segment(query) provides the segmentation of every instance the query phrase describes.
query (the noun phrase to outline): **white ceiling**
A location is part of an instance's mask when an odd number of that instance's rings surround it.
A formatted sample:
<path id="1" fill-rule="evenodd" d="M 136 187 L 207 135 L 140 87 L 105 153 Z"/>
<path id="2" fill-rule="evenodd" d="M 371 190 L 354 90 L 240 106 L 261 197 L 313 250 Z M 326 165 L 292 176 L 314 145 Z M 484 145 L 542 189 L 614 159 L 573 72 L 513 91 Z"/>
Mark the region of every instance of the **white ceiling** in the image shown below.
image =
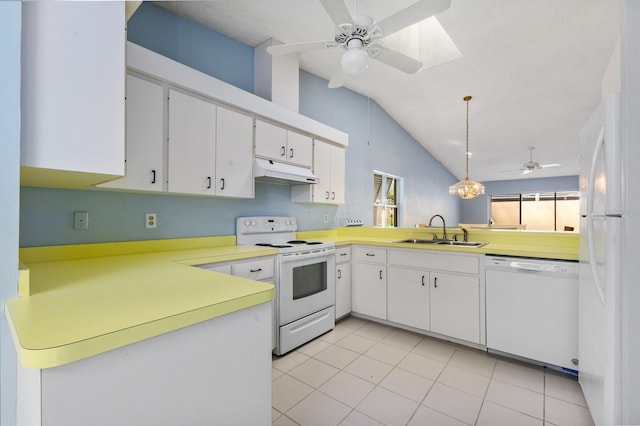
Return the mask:
<path id="1" fill-rule="evenodd" d="M 480 181 L 574 175 L 578 173 L 578 137 L 580 129 L 601 98 L 602 79 L 619 37 L 619 0 L 452 0 L 451 8 L 435 16 L 464 57 L 407 75 L 374 60 L 366 73 L 349 77 L 344 86 L 374 100 L 448 169 L 460 179 L 464 178 L 465 108 L 464 95 L 473 95 L 470 105 L 470 178 Z M 334 25 L 318 0 L 217 0 L 203 1 L 155 2 L 160 6 L 250 46 L 256 46 L 270 38 L 289 43 L 333 39 Z M 328 80 L 339 62 L 340 49 L 303 53 L 299 65 L 306 71 Z M 354 8 L 378 21 L 415 2 L 415 0 L 345 0 L 352 14 Z M 518 170 L 529 158 L 529 146 L 535 146 L 534 160 L 543 163 L 562 163 L 561 167 L 547 168 L 524 176 Z M 437 48 L 426 40 L 420 46 L 423 55 Z"/>

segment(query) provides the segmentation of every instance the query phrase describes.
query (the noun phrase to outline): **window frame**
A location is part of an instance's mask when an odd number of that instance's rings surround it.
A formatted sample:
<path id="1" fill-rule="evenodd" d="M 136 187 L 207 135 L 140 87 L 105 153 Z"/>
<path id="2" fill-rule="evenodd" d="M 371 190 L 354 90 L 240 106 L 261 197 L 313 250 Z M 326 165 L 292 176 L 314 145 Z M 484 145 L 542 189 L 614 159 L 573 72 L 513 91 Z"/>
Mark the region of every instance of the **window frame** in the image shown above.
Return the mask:
<path id="1" fill-rule="evenodd" d="M 376 200 L 378 193 L 374 193 L 373 208 L 372 212 L 373 214 L 372 222 L 374 227 L 388 228 L 393 227 L 397 228 L 402 226 L 403 196 L 403 178 L 399 176 L 377 170 L 373 170 L 373 185 L 374 192 L 376 187 L 376 175 L 382 176 L 379 193 L 381 193 L 380 202 L 376 202 Z M 393 179 L 395 182 L 395 187 L 394 191 L 395 195 L 395 204 L 389 204 L 387 197 L 382 197 L 382 188 L 388 188 L 387 183 L 387 179 Z M 394 221 L 394 225 L 388 225 L 387 214 L 388 209 L 395 209 Z M 380 216 L 380 224 L 376 220 L 376 209 L 380 209 L 382 214 Z M 388 192 L 388 189 L 385 189 L 385 196 Z"/>
<path id="2" fill-rule="evenodd" d="M 532 199 L 553 201 L 553 230 L 558 232 L 558 201 L 571 200 L 575 200 L 579 202 L 580 197 L 578 191 L 529 191 L 525 193 L 491 194 L 489 197 L 489 213 L 490 223 L 493 223 L 493 203 L 502 201 L 509 202 L 518 202 L 518 225 L 522 225 L 523 213 L 523 203 L 531 202 Z"/>

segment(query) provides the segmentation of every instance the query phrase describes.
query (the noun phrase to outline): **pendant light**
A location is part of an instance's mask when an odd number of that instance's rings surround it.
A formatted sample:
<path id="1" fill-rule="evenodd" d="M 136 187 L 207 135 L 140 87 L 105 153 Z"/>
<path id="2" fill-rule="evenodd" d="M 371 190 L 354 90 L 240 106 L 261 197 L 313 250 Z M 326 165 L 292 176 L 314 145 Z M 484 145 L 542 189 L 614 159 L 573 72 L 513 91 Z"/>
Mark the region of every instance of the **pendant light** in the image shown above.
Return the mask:
<path id="1" fill-rule="evenodd" d="M 472 98 L 472 96 L 466 96 L 462 99 L 467 103 L 466 108 L 467 109 L 466 116 L 466 153 L 465 151 L 466 166 L 465 179 L 449 187 L 449 194 L 458 195 L 461 199 L 472 199 L 485 192 L 485 187 L 481 183 L 475 182 L 469 179 L 469 168 L 468 164 L 469 160 L 469 102 Z"/>

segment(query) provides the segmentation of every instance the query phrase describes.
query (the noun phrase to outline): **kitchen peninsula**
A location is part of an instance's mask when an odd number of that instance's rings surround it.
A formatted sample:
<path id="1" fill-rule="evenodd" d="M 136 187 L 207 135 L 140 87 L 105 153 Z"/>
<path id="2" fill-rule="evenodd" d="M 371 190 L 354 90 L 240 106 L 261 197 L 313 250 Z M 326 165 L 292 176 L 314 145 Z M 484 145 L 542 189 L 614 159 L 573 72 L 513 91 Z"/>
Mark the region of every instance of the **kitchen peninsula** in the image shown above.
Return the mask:
<path id="1" fill-rule="evenodd" d="M 248 247 L 236 247 L 232 237 L 28 248 L 21 249 L 21 260 L 28 269 L 28 277 L 19 284 L 21 297 L 6 301 L 6 311 L 20 362 L 18 373 L 18 415 L 24 425 L 202 424 L 213 418 L 223 423 L 261 424 L 270 417 L 271 396 L 271 300 L 274 294 L 273 285 L 201 269 L 190 266 L 216 260 L 225 261 L 272 254 L 273 250 Z"/>

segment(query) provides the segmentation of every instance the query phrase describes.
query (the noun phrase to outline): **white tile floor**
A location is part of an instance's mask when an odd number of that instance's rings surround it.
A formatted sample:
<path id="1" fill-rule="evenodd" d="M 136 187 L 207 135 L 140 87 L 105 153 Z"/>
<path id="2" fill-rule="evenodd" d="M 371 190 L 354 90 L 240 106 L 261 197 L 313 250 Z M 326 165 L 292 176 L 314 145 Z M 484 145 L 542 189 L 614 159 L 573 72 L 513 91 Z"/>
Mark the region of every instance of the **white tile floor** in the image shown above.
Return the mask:
<path id="1" fill-rule="evenodd" d="M 575 377 L 492 355 L 487 353 L 356 318 L 350 317 L 338 322 L 334 330 L 282 357 L 273 357 L 272 425 L 480 425 L 484 426 L 517 425 L 594 425 Z"/>

